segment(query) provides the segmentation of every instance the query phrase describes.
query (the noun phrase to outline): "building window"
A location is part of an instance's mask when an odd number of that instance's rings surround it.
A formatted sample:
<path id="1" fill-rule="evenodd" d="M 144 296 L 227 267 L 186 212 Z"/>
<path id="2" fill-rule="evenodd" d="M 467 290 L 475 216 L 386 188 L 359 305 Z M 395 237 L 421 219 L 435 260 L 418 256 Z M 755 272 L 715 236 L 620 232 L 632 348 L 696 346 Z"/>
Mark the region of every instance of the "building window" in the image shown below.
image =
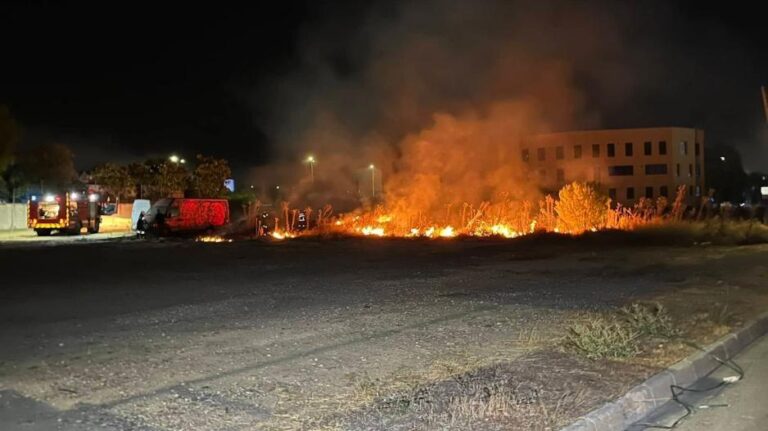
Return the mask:
<path id="1" fill-rule="evenodd" d="M 694 186 L 692 185 L 690 186 L 689 187 L 689 196 L 694 196 Z"/>
<path id="2" fill-rule="evenodd" d="M 693 165 L 691 164 L 689 164 L 688 176 L 689 178 L 693 176 Z"/>
<path id="3" fill-rule="evenodd" d="M 679 144 L 679 149 L 680 155 L 686 155 L 688 154 L 688 150 L 687 141 L 681 141 Z"/>
<path id="4" fill-rule="evenodd" d="M 522 152 L 522 160 L 526 162 L 530 161 L 529 160 L 529 150 L 527 149 L 523 149 Z"/>
<path id="5" fill-rule="evenodd" d="M 659 155 L 666 155 L 667 153 L 667 148 L 666 141 L 659 141 Z"/>
<path id="6" fill-rule="evenodd" d="M 627 142 L 626 144 L 625 142 L 625 155 L 629 157 L 632 156 L 633 156 L 633 145 L 631 142 Z"/>
<path id="7" fill-rule="evenodd" d="M 537 159 L 540 161 L 544 161 L 545 159 L 545 148 L 538 148 L 537 151 Z"/>
<path id="8" fill-rule="evenodd" d="M 562 146 L 557 146 L 556 149 L 556 159 L 558 160 L 562 160 L 564 157 L 564 147 Z"/>
<path id="9" fill-rule="evenodd" d="M 539 169 L 539 171 L 538 171 L 540 179 L 545 179 L 546 175 L 546 170 L 544 169 Z"/>
<path id="10" fill-rule="evenodd" d="M 695 188 L 695 195 L 696 197 L 700 197 L 701 195 L 701 188 L 698 184 Z"/>
<path id="11" fill-rule="evenodd" d="M 633 165 L 619 165 L 617 166 L 609 166 L 608 168 L 609 176 L 629 176 L 633 175 Z"/>
<path id="12" fill-rule="evenodd" d="M 646 164 L 645 167 L 645 175 L 666 175 L 668 171 L 667 170 L 667 164 Z"/>
<path id="13" fill-rule="evenodd" d="M 607 145 L 607 156 L 610 157 L 615 157 L 615 145 L 614 143 L 610 143 L 608 144 Z"/>
<path id="14" fill-rule="evenodd" d="M 678 162 L 676 165 L 676 177 L 679 177 L 680 175 L 680 165 Z"/>
<path id="15" fill-rule="evenodd" d="M 593 144 L 592 147 L 592 157 L 595 158 L 599 157 L 600 155 L 600 144 Z"/>
<path id="16" fill-rule="evenodd" d="M 667 197 L 668 197 L 668 187 L 666 186 L 661 186 L 660 189 L 659 194 L 660 192 L 660 196 Z"/>
<path id="17" fill-rule="evenodd" d="M 580 145 L 575 145 L 574 148 L 574 158 L 576 159 L 580 159 L 582 156 L 582 146 Z"/>
<path id="18" fill-rule="evenodd" d="M 652 199 L 653 197 L 653 187 L 651 186 L 647 186 L 645 189 L 645 197 L 649 199 Z"/>
<path id="19" fill-rule="evenodd" d="M 627 199 L 634 199 L 635 196 L 634 189 L 633 187 L 628 187 L 626 190 L 626 195 Z"/>
<path id="20" fill-rule="evenodd" d="M 697 142 L 695 142 L 695 156 L 697 156 L 697 158 L 700 154 L 700 144 Z"/>
<path id="21" fill-rule="evenodd" d="M 652 142 L 648 141 L 644 142 L 644 155 L 647 156 L 651 156 L 652 154 Z"/>
<path id="22" fill-rule="evenodd" d="M 616 196 L 617 190 L 614 188 L 609 188 L 608 191 L 609 196 L 611 200 L 616 201 Z"/>
<path id="23" fill-rule="evenodd" d="M 565 181 L 564 174 L 564 170 L 562 169 L 557 169 L 556 173 L 557 177 L 557 182 L 560 183 L 564 183 Z"/>
<path id="24" fill-rule="evenodd" d="M 701 177 L 701 165 L 698 163 L 696 163 L 695 168 L 696 177 L 699 178 Z"/>

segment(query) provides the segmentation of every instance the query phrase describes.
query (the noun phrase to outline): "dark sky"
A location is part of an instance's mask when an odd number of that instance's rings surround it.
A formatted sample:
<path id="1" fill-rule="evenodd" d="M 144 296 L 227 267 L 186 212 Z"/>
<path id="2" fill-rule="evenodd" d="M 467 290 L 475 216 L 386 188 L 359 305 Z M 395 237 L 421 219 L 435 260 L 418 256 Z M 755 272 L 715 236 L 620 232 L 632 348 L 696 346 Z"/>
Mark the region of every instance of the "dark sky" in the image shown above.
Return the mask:
<path id="1" fill-rule="evenodd" d="M 425 8 L 416 1 L 378 2 L 375 6 L 336 2 L 254 2 L 251 8 L 226 8 L 211 2 L 208 7 L 162 6 L 154 3 L 102 3 L 72 5 L 64 2 L 22 2 L 1 6 L 0 103 L 7 104 L 26 130 L 26 146 L 53 139 L 73 146 L 81 169 L 108 159 L 126 160 L 180 153 L 189 157 L 198 152 L 224 156 L 238 169 L 270 162 L 303 123 L 296 118 L 309 115 L 301 100 L 336 99 L 338 94 L 369 94 L 368 78 L 360 79 L 376 64 L 377 50 L 387 46 L 381 39 L 407 32 L 420 33 L 419 20 L 430 22 L 430 14 L 414 14 L 414 27 L 402 23 L 411 8 Z M 768 145 L 758 85 L 768 82 L 768 48 L 763 16 L 733 3 L 708 9 L 697 3 L 644 2 L 640 9 L 625 5 L 614 9 L 611 2 L 553 2 L 552 10 L 563 4 L 585 8 L 587 17 L 595 16 L 589 26 L 615 28 L 615 44 L 610 33 L 583 42 L 612 44 L 610 62 L 595 64 L 600 72 L 583 65 L 573 67 L 573 82 L 584 95 L 589 111 L 598 113 L 600 127 L 631 127 L 665 125 L 698 126 L 708 131 L 708 143 L 721 142 L 734 145 L 744 153 L 748 169 L 768 170 Z M 439 1 L 429 3 L 439 20 L 446 9 L 499 7 L 499 2 L 459 2 L 448 0 L 444 9 Z M 430 98 L 429 111 L 455 109 L 466 95 L 459 91 L 447 98 Z M 549 44 L 573 38 L 572 29 L 559 35 L 558 25 L 543 21 L 540 28 Z M 376 127 L 378 121 L 359 121 L 358 106 L 336 105 L 331 110 L 358 121 L 358 128 Z M 427 35 L 439 43 L 448 43 L 450 28 L 445 34 Z M 317 77 L 324 73 L 332 74 L 333 85 Z M 407 133 L 412 123 L 393 133 Z"/>

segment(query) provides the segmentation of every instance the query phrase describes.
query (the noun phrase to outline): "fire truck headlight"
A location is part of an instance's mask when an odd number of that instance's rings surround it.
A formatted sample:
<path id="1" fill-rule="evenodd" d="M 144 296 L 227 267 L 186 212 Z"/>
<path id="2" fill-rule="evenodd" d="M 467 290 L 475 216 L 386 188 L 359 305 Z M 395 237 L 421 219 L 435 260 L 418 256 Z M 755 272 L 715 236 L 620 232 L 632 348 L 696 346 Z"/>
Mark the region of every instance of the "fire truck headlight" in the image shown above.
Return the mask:
<path id="1" fill-rule="evenodd" d="M 89 194 L 88 199 L 91 202 L 96 202 L 98 199 L 98 194 L 92 193 L 94 194 Z"/>
<path id="2" fill-rule="evenodd" d="M 45 195 L 44 200 L 46 202 L 53 202 L 54 200 L 55 199 L 53 195 Z"/>
<path id="3" fill-rule="evenodd" d="M 79 193 L 75 192 L 72 192 L 70 195 L 71 199 L 74 200 L 78 200 L 80 197 Z"/>
<path id="4" fill-rule="evenodd" d="M 31 201 L 37 201 L 37 196 L 33 195 L 32 197 L 31 195 Z"/>

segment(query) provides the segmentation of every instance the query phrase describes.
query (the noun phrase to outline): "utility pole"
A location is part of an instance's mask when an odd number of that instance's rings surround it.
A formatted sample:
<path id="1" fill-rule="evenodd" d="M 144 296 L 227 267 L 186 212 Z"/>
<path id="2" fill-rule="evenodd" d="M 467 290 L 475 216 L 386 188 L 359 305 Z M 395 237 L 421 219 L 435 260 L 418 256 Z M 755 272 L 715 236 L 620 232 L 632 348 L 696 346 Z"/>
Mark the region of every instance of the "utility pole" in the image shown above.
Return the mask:
<path id="1" fill-rule="evenodd" d="M 768 123 L 768 91 L 765 86 L 761 86 L 762 97 L 765 116 L 766 118 L 766 123 Z"/>

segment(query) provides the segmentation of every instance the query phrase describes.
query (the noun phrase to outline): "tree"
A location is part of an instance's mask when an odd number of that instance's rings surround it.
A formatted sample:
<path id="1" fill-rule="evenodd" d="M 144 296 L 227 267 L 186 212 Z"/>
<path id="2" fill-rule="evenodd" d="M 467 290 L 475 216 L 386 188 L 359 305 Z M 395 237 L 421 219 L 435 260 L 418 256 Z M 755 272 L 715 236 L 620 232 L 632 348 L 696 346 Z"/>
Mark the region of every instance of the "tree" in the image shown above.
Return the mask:
<path id="1" fill-rule="evenodd" d="M 135 189 L 136 181 L 131 175 L 128 167 L 119 165 L 112 163 L 106 163 L 95 168 L 92 173 L 94 181 L 105 189 L 107 193 L 113 196 L 119 201 L 119 199 L 127 199 L 135 196 Z"/>
<path id="2" fill-rule="evenodd" d="M 15 162 L 11 162 L 2 172 L 0 176 L 6 188 L 8 197 L 14 203 L 18 194 L 17 191 L 27 184 L 21 165 Z"/>
<path id="3" fill-rule="evenodd" d="M 77 176 L 74 166 L 73 155 L 70 149 L 66 145 L 54 143 L 41 145 L 25 153 L 21 154 L 19 163 L 26 179 L 32 184 L 40 183 L 41 187 L 60 188 L 70 186 Z"/>
<path id="4" fill-rule="evenodd" d="M 13 153 L 18 142 L 20 140 L 21 132 L 20 128 L 10 113 L 9 109 L 5 105 L 0 105 L 0 171 L 1 173 L 11 161 Z"/>
<path id="5" fill-rule="evenodd" d="M 558 231 L 565 233 L 578 234 L 593 229 L 598 229 L 604 226 L 606 221 L 606 216 L 610 206 L 610 199 L 600 194 L 593 186 L 583 183 L 574 182 L 563 187 L 559 193 L 559 199 L 555 206 L 555 211 L 558 216 Z"/>
<path id="6" fill-rule="evenodd" d="M 225 195 L 227 190 L 224 186 L 224 181 L 231 177 L 231 170 L 226 160 L 197 155 L 197 163 L 193 175 L 193 187 L 196 194 L 201 197 L 221 197 Z"/>

